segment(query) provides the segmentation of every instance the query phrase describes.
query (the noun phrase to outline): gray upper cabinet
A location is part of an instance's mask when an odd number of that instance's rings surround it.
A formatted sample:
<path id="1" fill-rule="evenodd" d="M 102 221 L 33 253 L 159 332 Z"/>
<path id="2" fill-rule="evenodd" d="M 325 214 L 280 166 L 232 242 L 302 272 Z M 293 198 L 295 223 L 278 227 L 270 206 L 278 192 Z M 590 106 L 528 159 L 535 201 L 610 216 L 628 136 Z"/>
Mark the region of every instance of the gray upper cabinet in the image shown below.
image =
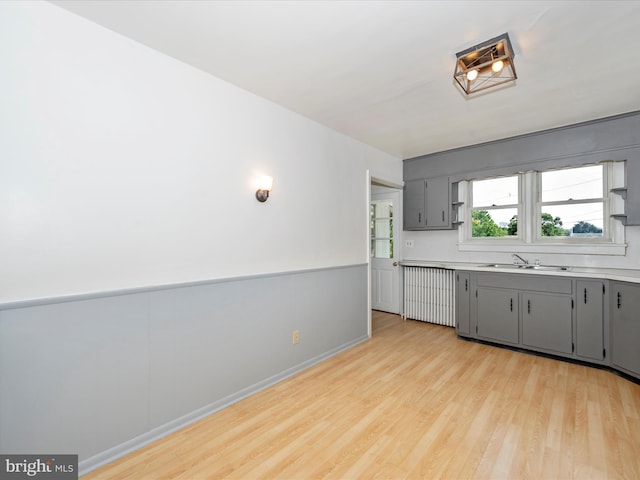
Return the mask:
<path id="1" fill-rule="evenodd" d="M 446 229 L 450 228 L 450 213 L 451 207 L 449 177 L 440 177 L 438 178 L 430 178 L 425 181 L 426 191 L 426 229 Z"/>
<path id="2" fill-rule="evenodd" d="M 450 185 L 448 176 L 406 181 L 404 189 L 404 230 L 434 230 L 451 228 L 450 215 L 451 206 L 450 195 Z"/>
<path id="3" fill-rule="evenodd" d="M 636 226 L 640 225 L 640 161 L 628 161 L 626 163 L 626 176 L 627 188 L 624 193 L 625 201 L 625 213 L 626 217 L 624 221 L 626 225 L 632 225 Z"/>
<path id="4" fill-rule="evenodd" d="M 413 180 L 405 182 L 403 194 L 403 204 L 404 210 L 403 214 L 404 230 L 421 230 L 425 229 L 426 222 L 425 207 L 426 190 L 425 185 L 425 179 L 420 180 Z"/>
<path id="5" fill-rule="evenodd" d="M 636 376 L 640 376 L 640 285 L 612 281 L 611 286 L 612 362 L 614 366 Z"/>
<path id="6" fill-rule="evenodd" d="M 602 361 L 605 357 L 604 334 L 604 295 L 605 291 L 603 282 L 595 280 L 576 280 L 576 352 L 577 356 L 590 360 Z"/>

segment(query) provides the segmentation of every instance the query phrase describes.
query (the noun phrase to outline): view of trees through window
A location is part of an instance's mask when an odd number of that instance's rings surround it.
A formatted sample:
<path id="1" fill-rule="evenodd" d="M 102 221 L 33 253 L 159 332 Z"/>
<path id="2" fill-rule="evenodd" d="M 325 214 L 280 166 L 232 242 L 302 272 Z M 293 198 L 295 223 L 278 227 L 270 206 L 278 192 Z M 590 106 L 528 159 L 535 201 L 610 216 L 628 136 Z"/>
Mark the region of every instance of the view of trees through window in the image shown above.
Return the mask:
<path id="1" fill-rule="evenodd" d="M 517 236 L 517 222 L 519 206 L 519 176 L 514 176 L 504 177 L 473 181 L 472 186 L 473 204 L 471 230 L 472 228 L 472 237 L 496 237 Z"/>
<path id="2" fill-rule="evenodd" d="M 518 218 L 515 214 L 506 225 L 498 225 L 487 210 L 474 210 L 472 214 L 472 237 L 498 237 L 517 236 L 518 224 Z M 586 234 L 592 236 L 602 236 L 603 229 L 586 221 L 579 221 L 570 228 L 564 228 L 562 219 L 559 217 L 554 217 L 548 213 L 541 213 L 541 235 L 547 237 L 556 237 L 571 236 L 574 234 Z"/>
<path id="3" fill-rule="evenodd" d="M 604 213 L 604 200 L 603 196 L 604 172 L 602 164 L 590 166 L 553 170 L 535 173 L 538 186 L 537 191 L 536 208 L 540 215 L 536 226 L 541 237 L 603 237 Z M 522 176 L 514 176 L 485 179 L 472 181 L 471 237 L 475 238 L 490 237 L 518 237 L 518 219 L 521 207 L 519 201 Z"/>

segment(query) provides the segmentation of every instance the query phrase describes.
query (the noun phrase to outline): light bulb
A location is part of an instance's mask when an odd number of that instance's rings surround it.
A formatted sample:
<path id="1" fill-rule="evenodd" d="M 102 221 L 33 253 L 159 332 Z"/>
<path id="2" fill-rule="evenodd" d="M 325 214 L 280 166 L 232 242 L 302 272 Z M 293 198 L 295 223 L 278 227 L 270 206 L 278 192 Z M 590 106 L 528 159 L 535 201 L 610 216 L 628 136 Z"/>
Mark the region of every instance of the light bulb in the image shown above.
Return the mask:
<path id="1" fill-rule="evenodd" d="M 466 73 L 467 79 L 469 81 L 474 81 L 478 76 L 478 71 L 474 69 Z"/>
<path id="2" fill-rule="evenodd" d="M 492 64 L 492 71 L 496 73 L 500 72 L 503 69 L 504 65 L 504 64 L 502 60 L 498 60 Z"/>

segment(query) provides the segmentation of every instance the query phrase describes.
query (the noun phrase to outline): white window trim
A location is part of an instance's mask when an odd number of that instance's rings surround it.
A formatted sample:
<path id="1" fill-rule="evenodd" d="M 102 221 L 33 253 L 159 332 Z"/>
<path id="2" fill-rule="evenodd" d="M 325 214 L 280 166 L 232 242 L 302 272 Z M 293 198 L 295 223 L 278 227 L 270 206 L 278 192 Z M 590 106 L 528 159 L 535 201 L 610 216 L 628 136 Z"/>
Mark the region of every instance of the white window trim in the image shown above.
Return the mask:
<path id="1" fill-rule="evenodd" d="M 600 165 L 602 167 L 603 197 L 599 198 L 577 200 L 572 202 L 542 202 L 541 179 L 541 172 L 537 172 L 532 177 L 533 184 L 530 189 L 535 193 L 535 207 L 532 226 L 534 228 L 535 242 L 547 244 L 549 243 L 572 244 L 608 244 L 615 243 L 610 223 L 605 220 L 609 218 L 611 213 L 609 205 L 611 195 L 610 188 L 608 186 L 614 178 L 612 168 L 612 162 L 608 162 Z M 592 203 L 595 201 L 602 202 L 603 216 L 605 223 L 603 226 L 603 237 L 597 238 L 592 238 L 587 242 L 581 239 L 568 237 L 563 238 L 545 237 L 541 235 L 541 226 L 537 221 L 541 216 L 543 209 L 543 203 L 546 205 L 555 203 L 559 205 L 564 205 L 584 203 Z M 571 168 L 580 168 L 578 167 L 568 167 Z"/>
<path id="2" fill-rule="evenodd" d="M 520 219 L 523 215 L 525 203 L 523 199 L 522 192 L 524 191 L 523 184 L 523 176 L 520 174 L 516 174 L 497 177 L 493 177 L 491 178 L 518 177 L 518 203 L 516 204 L 493 206 L 483 206 L 473 207 L 473 189 L 468 188 L 468 216 L 471 222 L 472 216 L 472 212 L 475 210 L 484 210 L 499 209 L 516 208 L 518 217 Z M 502 244 L 516 242 L 521 243 L 523 239 L 523 230 L 519 228 L 517 236 L 503 237 L 494 237 L 489 241 L 494 242 L 499 242 Z M 483 243 L 484 238 L 473 238 L 471 235 L 471 227 L 467 228 L 464 228 L 466 236 L 466 241 L 470 242 Z"/>
<path id="3" fill-rule="evenodd" d="M 463 222 L 458 229 L 458 250 L 468 252 L 504 252 L 506 247 L 512 253 L 534 253 L 596 255 L 617 255 L 621 256 L 626 254 L 625 229 L 621 221 L 610 215 L 624 211 L 624 201 L 620 196 L 612 193 L 611 189 L 625 186 L 625 177 L 624 162 L 614 161 L 604 161 L 605 187 L 604 200 L 608 223 L 605 229 L 607 238 L 592 240 L 586 242 L 582 239 L 568 239 L 539 238 L 537 232 L 536 213 L 540 207 L 537 180 L 538 172 L 530 171 L 520 174 L 519 195 L 524 221 L 518 238 L 497 237 L 489 239 L 471 238 L 471 228 L 466 220 L 471 218 L 472 204 L 470 181 L 461 181 L 458 185 L 458 200 L 465 203 L 465 208 L 460 208 L 459 220 Z"/>

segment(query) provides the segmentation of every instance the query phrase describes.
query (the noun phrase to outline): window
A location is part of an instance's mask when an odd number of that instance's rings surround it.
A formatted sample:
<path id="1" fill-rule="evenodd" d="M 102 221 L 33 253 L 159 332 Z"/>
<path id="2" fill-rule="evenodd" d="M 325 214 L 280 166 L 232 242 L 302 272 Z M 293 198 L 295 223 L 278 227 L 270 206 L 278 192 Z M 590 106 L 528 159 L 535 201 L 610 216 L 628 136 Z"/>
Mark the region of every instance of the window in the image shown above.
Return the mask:
<path id="1" fill-rule="evenodd" d="M 604 222 L 606 201 L 604 194 L 605 170 L 602 164 L 584 167 L 563 169 L 538 173 L 539 189 L 539 197 L 537 209 L 538 229 L 536 233 L 538 237 L 552 237 L 557 240 L 567 238 L 598 239 L 607 238 L 607 227 Z"/>
<path id="2" fill-rule="evenodd" d="M 392 200 L 372 200 L 370 207 L 370 227 L 371 249 L 371 257 L 380 258 L 393 258 L 393 204 Z"/>
<path id="3" fill-rule="evenodd" d="M 458 183 L 459 202 L 464 202 L 462 225 L 459 229 L 459 250 L 476 251 L 505 251 L 505 246 L 512 252 L 607 254 L 623 255 L 625 251 L 623 224 L 612 213 L 624 213 L 624 200 L 611 190 L 624 190 L 624 161 L 609 161 L 591 165 L 540 171 L 530 171 L 509 176 L 476 179 Z"/>
<path id="4" fill-rule="evenodd" d="M 519 193 L 519 176 L 506 177 L 472 181 L 471 238 L 499 237 L 518 238 L 517 221 L 520 212 Z"/>

